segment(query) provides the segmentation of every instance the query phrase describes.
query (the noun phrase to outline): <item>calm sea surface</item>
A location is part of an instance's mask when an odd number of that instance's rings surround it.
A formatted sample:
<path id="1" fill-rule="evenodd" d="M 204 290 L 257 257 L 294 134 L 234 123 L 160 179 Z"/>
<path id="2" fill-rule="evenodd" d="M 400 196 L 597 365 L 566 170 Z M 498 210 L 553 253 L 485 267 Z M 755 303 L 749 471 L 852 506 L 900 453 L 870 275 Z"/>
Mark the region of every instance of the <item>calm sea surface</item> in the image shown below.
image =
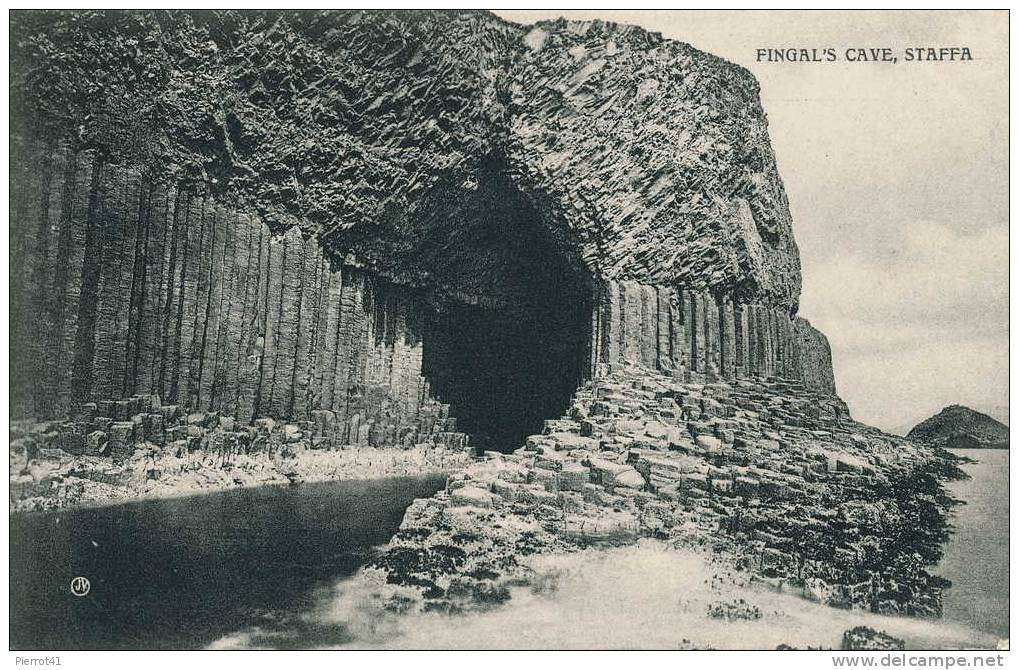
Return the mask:
<path id="1" fill-rule="evenodd" d="M 237 490 L 193 497 L 137 502 L 101 508 L 11 516 L 10 538 L 10 644 L 12 649 L 200 649 L 229 631 L 277 620 L 283 613 L 302 610 L 318 597 L 318 590 L 355 571 L 370 558 L 373 548 L 390 540 L 413 498 L 431 496 L 444 485 L 445 477 L 436 476 Z M 84 576 L 91 582 L 88 594 L 78 598 L 71 593 L 72 578 Z M 327 638 L 331 631 L 317 631 Z"/>
<path id="2" fill-rule="evenodd" d="M 947 545 L 944 558 L 934 572 L 953 581 L 954 586 L 945 593 L 943 617 L 1001 637 L 1008 637 L 1009 572 L 1008 481 L 1008 450 L 957 450 L 953 452 L 971 458 L 978 462 L 962 466 L 972 479 L 948 484 L 952 495 L 968 503 L 955 507 L 954 515 L 955 534 Z"/>

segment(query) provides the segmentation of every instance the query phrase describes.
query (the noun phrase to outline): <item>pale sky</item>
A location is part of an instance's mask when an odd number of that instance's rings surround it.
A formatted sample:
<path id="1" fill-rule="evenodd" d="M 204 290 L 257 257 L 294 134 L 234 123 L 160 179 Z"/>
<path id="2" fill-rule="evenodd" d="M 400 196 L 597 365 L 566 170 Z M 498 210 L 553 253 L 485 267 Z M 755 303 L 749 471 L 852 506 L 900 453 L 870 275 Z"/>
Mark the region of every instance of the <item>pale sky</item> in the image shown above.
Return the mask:
<path id="1" fill-rule="evenodd" d="M 837 387 L 857 420 L 899 433 L 951 403 L 965 404 L 1007 423 L 1008 387 L 1008 12 L 867 11 L 863 12 L 745 11 L 496 11 L 506 19 L 524 23 L 561 16 L 636 24 L 742 65 L 757 76 L 780 173 L 788 194 L 804 272 L 800 313 L 828 336 L 832 347 Z M 756 48 L 833 47 L 840 56 L 837 63 L 755 63 Z M 969 47 L 972 62 L 904 62 L 904 49 L 915 46 Z M 890 47 L 898 54 L 899 63 L 847 63 L 842 54 L 850 47 Z"/>

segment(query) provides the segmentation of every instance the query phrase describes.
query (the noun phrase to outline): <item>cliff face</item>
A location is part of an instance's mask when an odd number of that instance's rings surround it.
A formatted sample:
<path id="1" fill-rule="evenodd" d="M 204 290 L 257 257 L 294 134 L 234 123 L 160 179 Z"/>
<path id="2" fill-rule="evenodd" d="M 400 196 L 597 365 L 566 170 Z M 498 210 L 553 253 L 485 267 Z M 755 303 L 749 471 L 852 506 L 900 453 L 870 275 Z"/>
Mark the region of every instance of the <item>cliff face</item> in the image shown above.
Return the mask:
<path id="1" fill-rule="evenodd" d="M 531 28 L 507 24 L 486 13 L 351 12 L 17 13 L 12 21 L 12 109 L 17 137 L 12 150 L 12 382 L 15 414 L 56 415 L 80 403 L 155 392 L 165 401 L 251 420 L 261 414 L 301 419 L 318 410 L 336 413 L 349 440 L 351 420 L 403 431 L 438 400 L 451 404 L 469 432 L 505 449 L 563 409 L 580 381 L 623 364 L 639 364 L 688 379 L 786 376 L 833 395 L 830 355 L 825 337 L 795 316 L 801 278 L 788 210 L 752 77 L 735 65 L 635 28 L 601 23 L 556 22 Z"/>
<path id="2" fill-rule="evenodd" d="M 711 289 L 794 308 L 799 292 L 799 267 L 785 195 L 775 166 L 754 79 L 740 67 L 637 28 L 600 23 L 556 22 L 531 29 L 503 23 L 486 13 L 344 12 L 272 13 L 109 13 L 17 14 L 14 25 L 14 118 L 122 162 L 140 164 L 162 178 L 207 183 L 215 194 L 230 195 L 276 230 L 295 225 L 387 273 L 423 277 L 435 268 L 416 261 L 418 244 L 448 213 L 448 197 L 466 201 L 493 161 L 503 161 L 510 187 L 523 191 L 538 206 L 548 226 L 575 243 L 589 270 L 606 277 Z"/>
<path id="3" fill-rule="evenodd" d="M 835 387 L 829 346 L 825 337 L 805 320 L 766 303 L 738 303 L 728 296 L 717 297 L 709 292 L 623 281 L 606 280 L 597 290 L 597 309 L 592 324 L 592 360 L 595 369 L 600 364 L 617 365 L 624 363 L 638 364 L 652 369 L 709 379 L 755 377 L 759 378 L 780 377 L 802 380 L 813 389 L 834 395 Z"/>
<path id="4" fill-rule="evenodd" d="M 406 291 L 357 269 L 332 263 L 314 237 L 304 238 L 298 228 L 275 236 L 262 221 L 226 208 L 204 194 L 144 179 L 137 171 L 103 162 L 93 155 L 37 144 L 16 144 L 16 165 L 12 235 L 11 348 L 12 408 L 15 415 L 51 416 L 66 413 L 80 403 L 114 400 L 138 394 L 156 394 L 168 403 L 199 411 L 213 410 L 246 423 L 259 416 L 307 418 L 314 409 L 335 412 L 341 432 L 366 442 L 368 428 L 415 427 L 424 436 L 443 429 L 448 410 L 429 400 L 428 384 L 421 376 L 422 351 L 420 307 Z"/>
<path id="5" fill-rule="evenodd" d="M 577 232 L 590 264 L 607 277 L 732 292 L 739 301 L 760 300 L 795 309 L 800 287 L 798 252 L 792 237 L 788 205 L 770 146 L 756 81 L 744 69 L 688 46 L 633 27 L 610 24 L 563 21 L 535 26 L 521 40 L 523 48 L 511 61 L 508 153 L 522 173 L 523 188 L 545 202 L 555 218 Z"/>
<path id="6" fill-rule="evenodd" d="M 830 604 L 896 614 L 938 614 L 943 581 L 926 574 L 948 532 L 941 479 L 959 472 L 939 450 L 882 435 L 851 420 L 835 389 L 827 340 L 796 314 L 801 275 L 787 205 L 752 76 L 735 65 L 635 28 L 601 23 L 558 22 L 521 28 L 475 12 L 44 12 L 12 16 L 11 378 L 13 415 L 63 419 L 33 422 L 11 443 L 23 496 L 77 490 L 91 474 L 105 480 L 108 455 L 146 484 L 164 466 L 180 475 L 192 454 L 223 481 L 236 462 L 258 477 L 268 457 L 280 477 L 298 476 L 287 462 L 298 454 L 336 473 L 335 462 L 305 450 L 357 445 L 465 451 L 466 434 L 482 457 L 448 481 L 447 491 L 414 504 L 376 570 L 388 584 L 416 589 L 435 609 L 501 601 L 524 569 L 516 557 L 644 536 L 711 548 L 740 570 Z M 32 473 L 40 457 L 57 461 L 51 474 Z"/>

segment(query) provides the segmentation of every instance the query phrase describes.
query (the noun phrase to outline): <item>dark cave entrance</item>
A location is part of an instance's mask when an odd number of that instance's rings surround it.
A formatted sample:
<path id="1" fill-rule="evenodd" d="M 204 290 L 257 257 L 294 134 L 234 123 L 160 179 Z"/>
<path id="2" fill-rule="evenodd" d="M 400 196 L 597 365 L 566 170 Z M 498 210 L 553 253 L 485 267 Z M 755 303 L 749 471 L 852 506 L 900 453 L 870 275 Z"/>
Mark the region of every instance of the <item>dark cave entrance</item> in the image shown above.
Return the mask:
<path id="1" fill-rule="evenodd" d="M 592 301 L 592 283 L 577 254 L 575 245 L 558 230 L 547 224 L 496 163 L 470 188 L 447 194 L 444 223 L 431 229 L 423 251 L 436 260 L 434 273 L 442 289 L 435 293 L 431 320 L 425 325 L 423 371 L 436 397 L 449 404 L 461 431 L 468 433 L 477 452 L 488 450 L 508 452 L 522 446 L 525 436 L 542 431 L 543 420 L 562 416 L 572 395 L 588 373 Z"/>

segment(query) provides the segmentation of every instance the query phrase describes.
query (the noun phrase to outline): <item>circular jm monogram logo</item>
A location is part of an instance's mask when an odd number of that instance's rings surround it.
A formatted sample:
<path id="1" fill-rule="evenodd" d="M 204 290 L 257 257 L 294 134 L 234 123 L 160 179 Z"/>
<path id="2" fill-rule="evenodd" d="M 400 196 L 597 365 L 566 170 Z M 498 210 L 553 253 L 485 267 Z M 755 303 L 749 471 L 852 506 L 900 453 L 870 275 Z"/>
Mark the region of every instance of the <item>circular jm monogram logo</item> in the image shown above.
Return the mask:
<path id="1" fill-rule="evenodd" d="M 91 588 L 90 581 L 85 577 L 80 576 L 72 579 L 70 585 L 70 589 L 72 594 L 78 597 L 82 597 L 88 594 Z"/>

